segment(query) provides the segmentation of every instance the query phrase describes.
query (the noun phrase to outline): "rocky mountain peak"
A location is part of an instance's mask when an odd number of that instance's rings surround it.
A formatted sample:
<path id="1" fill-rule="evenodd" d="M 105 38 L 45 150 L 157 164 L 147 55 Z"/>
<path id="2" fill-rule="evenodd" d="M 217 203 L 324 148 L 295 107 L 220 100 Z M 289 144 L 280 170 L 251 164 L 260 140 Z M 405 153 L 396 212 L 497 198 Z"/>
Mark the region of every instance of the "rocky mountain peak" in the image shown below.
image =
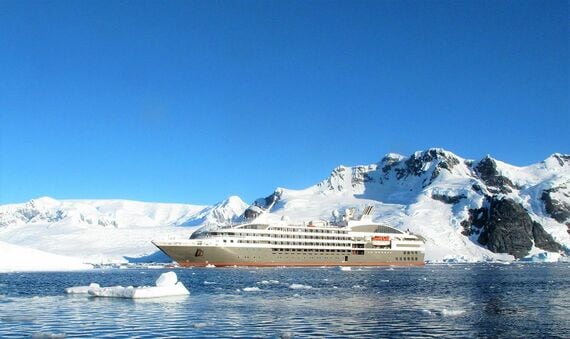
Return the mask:
<path id="1" fill-rule="evenodd" d="M 488 155 L 476 163 L 474 168 L 477 174 L 481 179 L 488 187 L 490 192 L 495 193 L 502 193 L 504 194 L 511 193 L 513 189 L 516 189 L 516 187 L 510 179 L 500 174 L 497 168 L 497 162 L 490 156 Z"/>
<path id="2" fill-rule="evenodd" d="M 435 167 L 432 177 L 433 180 L 439 174 L 441 170 L 446 170 L 450 172 L 454 167 L 460 163 L 459 159 L 452 153 L 440 148 L 433 148 L 420 152 L 416 152 L 405 161 L 408 174 L 412 175 L 419 176 L 427 172 L 430 168 Z"/>
<path id="3" fill-rule="evenodd" d="M 400 162 L 406 158 L 402 155 L 395 153 L 388 153 L 381 159 L 380 163 L 386 165 L 391 165 L 391 164 Z"/>
<path id="4" fill-rule="evenodd" d="M 545 162 L 547 162 L 552 159 L 553 160 L 555 160 L 561 167 L 570 166 L 570 154 L 565 154 L 555 153 L 545 160 Z"/>

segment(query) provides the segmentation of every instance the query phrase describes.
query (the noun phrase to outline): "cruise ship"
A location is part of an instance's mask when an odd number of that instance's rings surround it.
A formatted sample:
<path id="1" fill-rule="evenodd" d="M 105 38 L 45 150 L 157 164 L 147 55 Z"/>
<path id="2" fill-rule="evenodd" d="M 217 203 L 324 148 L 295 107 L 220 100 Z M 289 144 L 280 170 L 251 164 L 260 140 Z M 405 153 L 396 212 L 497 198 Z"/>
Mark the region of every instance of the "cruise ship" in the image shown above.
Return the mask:
<path id="1" fill-rule="evenodd" d="M 251 221 L 235 225 L 221 227 L 211 230 L 194 232 L 189 239 L 181 240 L 153 241 L 154 245 L 183 267 L 198 266 L 220 267 L 229 266 L 254 266 L 258 267 L 281 266 L 417 266 L 424 265 L 425 246 L 423 237 L 408 232 L 404 232 L 392 227 L 372 222 L 371 217 L 372 206 L 367 206 L 359 219 L 353 218 L 354 209 L 347 210 L 339 223 L 330 223 L 324 220 L 311 221 L 296 225 L 285 222 L 269 223 Z"/>

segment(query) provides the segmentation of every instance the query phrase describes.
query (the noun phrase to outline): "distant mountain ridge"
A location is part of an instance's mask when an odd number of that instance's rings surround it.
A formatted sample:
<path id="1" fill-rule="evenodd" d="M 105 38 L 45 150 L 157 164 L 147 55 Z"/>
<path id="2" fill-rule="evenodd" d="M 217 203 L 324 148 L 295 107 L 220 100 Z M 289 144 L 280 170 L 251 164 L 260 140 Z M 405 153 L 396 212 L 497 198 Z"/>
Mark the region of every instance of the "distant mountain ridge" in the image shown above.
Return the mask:
<path id="1" fill-rule="evenodd" d="M 198 227 L 211 228 L 241 220 L 245 217 L 259 216 L 269 220 L 287 218 L 295 222 L 320 218 L 329 219 L 332 211 L 354 207 L 375 206 L 373 217 L 375 221 L 418 233 L 427 239 L 427 258 L 434 261 L 449 260 L 473 261 L 520 258 L 545 252 L 570 254 L 570 155 L 556 153 L 539 163 L 523 167 L 512 166 L 488 156 L 478 161 L 465 159 L 443 149 L 433 148 L 406 156 L 390 153 L 374 164 L 358 166 L 337 166 L 326 179 L 302 191 L 278 188 L 271 194 L 248 205 L 238 197 L 231 197 L 213 206 L 149 203 L 120 200 L 57 200 L 49 198 L 34 199 L 26 203 L 0 206 L 0 240 L 64 255 L 75 255 L 95 260 L 118 260 L 122 257 L 149 254 L 155 249 L 149 243 L 153 238 L 169 236 L 187 236 Z M 111 237 L 110 241 L 99 240 Z"/>
<path id="2" fill-rule="evenodd" d="M 0 206 L 0 227 L 13 225 L 35 223 L 57 223 L 62 222 L 80 225 L 88 225 L 108 227 L 118 227 L 135 225 L 140 226 L 172 225 L 179 226 L 197 226 L 206 223 L 222 223 L 235 218 L 243 213 L 243 209 L 248 206 L 238 197 L 233 196 L 213 206 L 159 203 L 152 203 L 124 200 L 65 200 L 59 201 L 49 197 L 33 199 L 23 204 L 15 204 Z"/>

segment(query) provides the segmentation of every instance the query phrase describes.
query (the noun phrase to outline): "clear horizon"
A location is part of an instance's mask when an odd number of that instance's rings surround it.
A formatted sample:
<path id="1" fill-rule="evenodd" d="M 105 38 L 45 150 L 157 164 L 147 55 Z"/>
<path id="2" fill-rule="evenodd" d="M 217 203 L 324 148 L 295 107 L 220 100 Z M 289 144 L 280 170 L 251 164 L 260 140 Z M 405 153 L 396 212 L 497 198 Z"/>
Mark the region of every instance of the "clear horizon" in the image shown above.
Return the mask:
<path id="1" fill-rule="evenodd" d="M 3 1 L 0 5 L 0 75 L 0 204 L 18 203 L 45 195 L 59 199 L 119 199 L 197 204 L 213 204 L 235 194 L 247 202 L 269 195 L 277 186 L 299 190 L 317 183 L 339 165 L 375 164 L 386 153 L 408 154 L 438 146 L 465 158 L 478 160 L 487 154 L 518 167 L 540 162 L 553 153 L 570 153 L 569 60 L 568 1 L 506 1 L 286 1 L 171 1 L 167 2 L 145 1 Z"/>

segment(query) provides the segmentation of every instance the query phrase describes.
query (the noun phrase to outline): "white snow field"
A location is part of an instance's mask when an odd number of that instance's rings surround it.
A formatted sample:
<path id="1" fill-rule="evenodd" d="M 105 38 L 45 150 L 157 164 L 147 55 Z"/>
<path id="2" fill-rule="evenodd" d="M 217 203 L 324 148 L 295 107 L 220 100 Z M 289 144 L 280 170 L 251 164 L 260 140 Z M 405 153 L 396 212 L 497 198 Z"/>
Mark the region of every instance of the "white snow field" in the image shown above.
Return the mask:
<path id="1" fill-rule="evenodd" d="M 68 271 L 92 269 L 92 265 L 83 263 L 80 259 L 58 255 L 30 248 L 14 245 L 0 241 L 0 272 L 38 271 Z"/>

